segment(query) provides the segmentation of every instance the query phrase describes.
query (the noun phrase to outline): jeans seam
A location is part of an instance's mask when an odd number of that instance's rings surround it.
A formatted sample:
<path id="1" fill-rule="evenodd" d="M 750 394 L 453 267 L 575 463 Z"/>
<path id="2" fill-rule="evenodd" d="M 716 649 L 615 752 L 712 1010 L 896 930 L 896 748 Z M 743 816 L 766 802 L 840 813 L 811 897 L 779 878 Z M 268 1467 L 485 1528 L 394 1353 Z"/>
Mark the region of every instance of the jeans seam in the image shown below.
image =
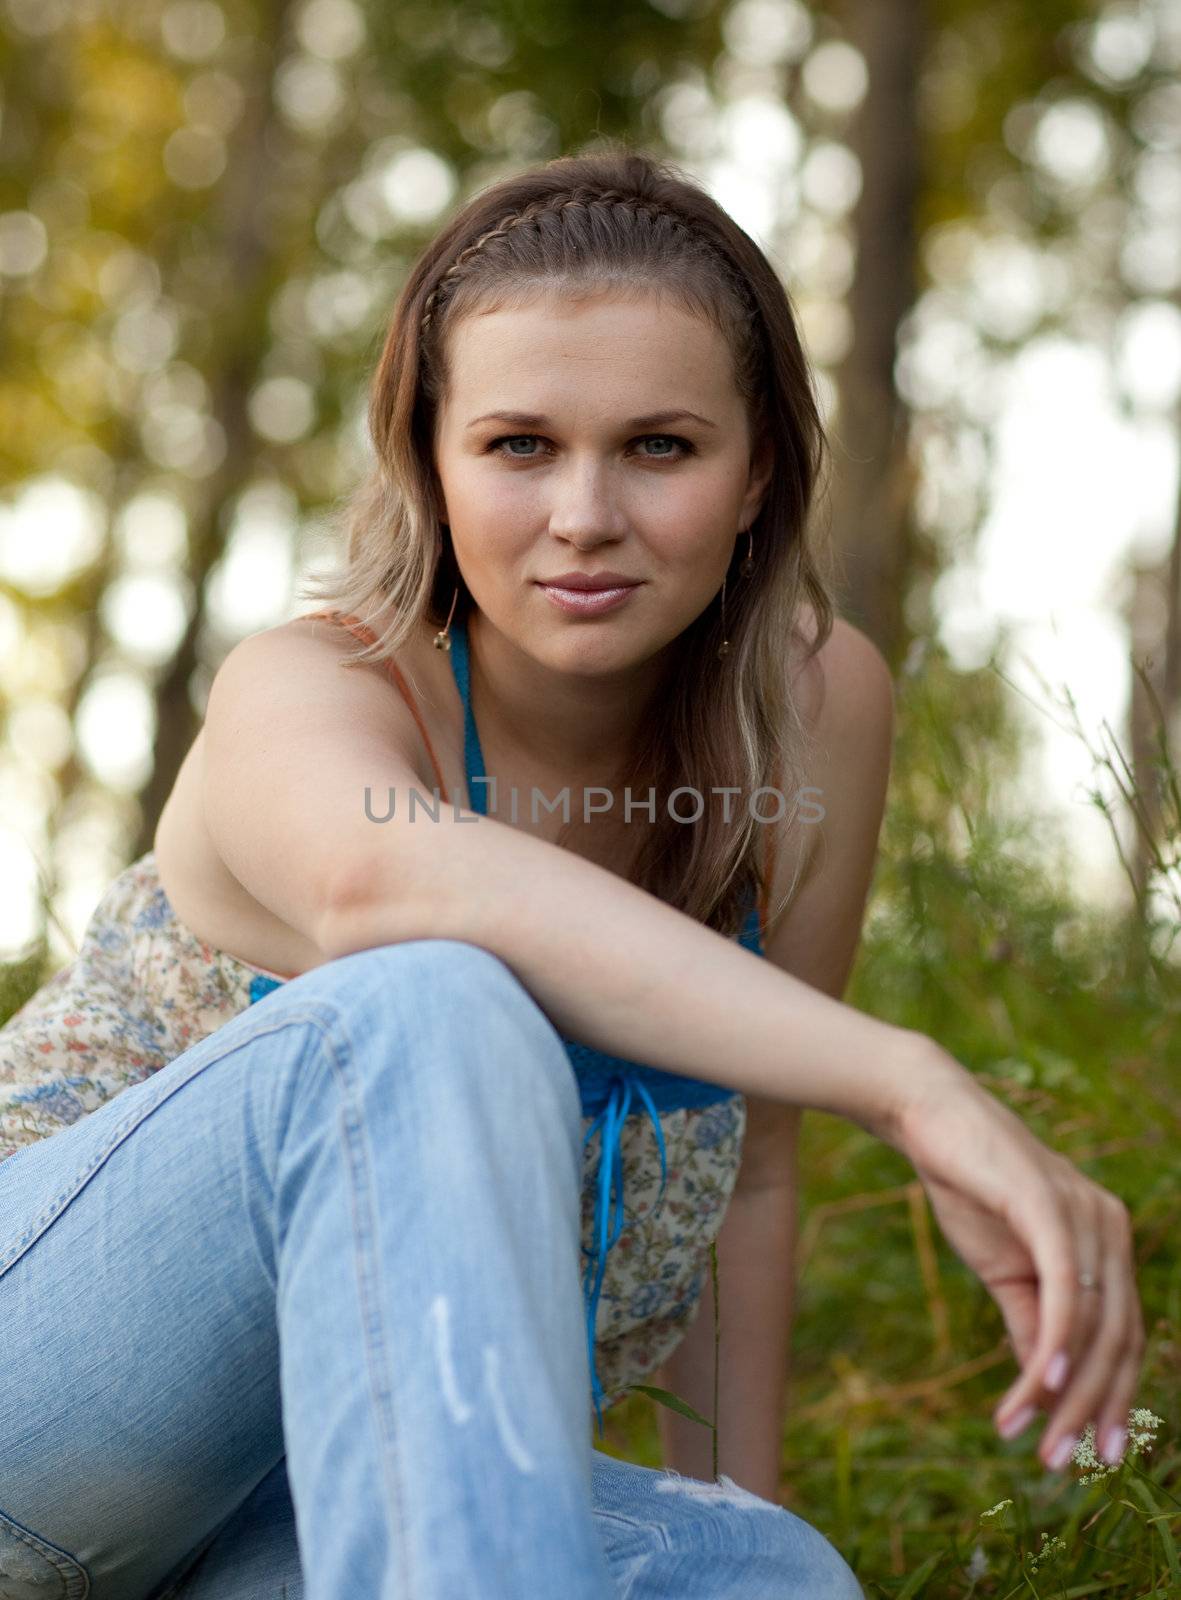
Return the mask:
<path id="1" fill-rule="evenodd" d="M 396 1428 L 394 1424 L 392 1389 L 383 1376 L 389 1370 L 388 1343 L 381 1308 L 380 1282 L 382 1273 L 372 1245 L 376 1235 L 374 1194 L 363 1118 L 360 1114 L 352 1065 L 356 1052 L 343 1012 L 335 1015 L 336 1030 L 327 1029 L 325 1041 L 334 1076 L 339 1078 L 342 1100 L 342 1132 L 353 1213 L 353 1257 L 360 1301 L 371 1395 L 382 1452 L 383 1472 L 401 1534 L 406 1529 Z M 400 1536 L 396 1542 L 402 1560 L 405 1594 L 418 1592 L 413 1584 L 408 1539 Z M 392 1009 L 400 1058 L 406 1057 L 401 1019 Z"/>
<path id="2" fill-rule="evenodd" d="M 611 1511 L 595 1506 L 595 1519 L 611 1521 L 649 1536 L 659 1532 L 665 1551 L 672 1549 L 665 1526 L 661 1523 L 632 1517 L 620 1512 Z"/>
<path id="3" fill-rule="evenodd" d="M 84 1600 L 91 1592 L 90 1576 L 85 1567 L 73 1556 L 28 1530 L 10 1518 L 0 1515 L 0 1520 L 8 1531 L 44 1561 L 64 1583 L 63 1600 Z"/>
<path id="4" fill-rule="evenodd" d="M 125 1138 L 177 1092 L 210 1066 L 218 1064 L 264 1035 L 292 1025 L 310 1024 L 324 1034 L 327 1026 L 323 1017 L 308 1009 L 301 1009 L 274 1019 L 261 1019 L 248 1036 L 198 1064 L 162 1093 L 151 1097 L 150 1103 L 139 1107 L 115 1125 L 103 1147 L 93 1155 L 86 1167 L 72 1176 L 70 1184 L 52 1199 L 5 1254 L 0 1255 L 0 1276 L 5 1275 L 36 1241 L 37 1237 L 58 1218 Z"/>

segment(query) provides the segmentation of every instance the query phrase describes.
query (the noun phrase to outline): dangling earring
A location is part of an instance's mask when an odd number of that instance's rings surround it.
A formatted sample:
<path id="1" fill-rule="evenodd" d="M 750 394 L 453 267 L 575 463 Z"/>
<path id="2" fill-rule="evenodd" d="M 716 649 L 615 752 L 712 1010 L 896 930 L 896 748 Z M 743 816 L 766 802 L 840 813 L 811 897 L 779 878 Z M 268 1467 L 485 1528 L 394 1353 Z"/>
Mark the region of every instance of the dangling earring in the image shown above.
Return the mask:
<path id="1" fill-rule="evenodd" d="M 726 636 L 725 611 L 726 579 L 724 578 L 721 594 L 721 611 L 723 640 L 716 657 L 721 660 L 730 651 L 730 642 Z M 739 569 L 742 576 L 748 576 L 754 567 L 753 556 L 753 535 L 748 527 L 748 551 Z"/>
<path id="2" fill-rule="evenodd" d="M 754 569 L 753 552 L 753 535 L 748 527 L 748 551 L 740 567 L 740 574 L 745 577 L 749 575 Z"/>
<path id="3" fill-rule="evenodd" d="M 725 602 L 726 580 L 724 577 L 721 594 L 721 612 L 723 640 L 717 652 L 717 659 L 721 659 L 730 651 L 730 644 L 726 635 L 725 612 Z"/>
<path id="4" fill-rule="evenodd" d="M 450 651 L 451 643 L 448 633 L 454 613 L 458 597 L 459 589 L 455 587 L 450 611 L 444 628 L 434 635 L 433 642 L 435 648 Z"/>

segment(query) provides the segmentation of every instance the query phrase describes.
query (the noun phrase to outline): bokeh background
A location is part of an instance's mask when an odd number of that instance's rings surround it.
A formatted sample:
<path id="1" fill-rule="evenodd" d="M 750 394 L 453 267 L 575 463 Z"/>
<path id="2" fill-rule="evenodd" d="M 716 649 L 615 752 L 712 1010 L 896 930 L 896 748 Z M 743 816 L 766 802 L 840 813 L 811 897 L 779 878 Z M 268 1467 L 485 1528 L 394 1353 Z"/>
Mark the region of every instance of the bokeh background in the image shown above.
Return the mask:
<path id="1" fill-rule="evenodd" d="M 617 135 L 672 157 L 699 178 L 772 258 L 798 310 L 834 448 L 831 493 L 817 509 L 840 556 L 842 611 L 878 643 L 895 673 L 900 721 L 882 851 L 850 1001 L 935 1036 L 1055 1145 L 1132 1205 L 1149 1334 L 1143 1402 L 1163 1424 L 1121 1487 L 1044 1474 L 1028 1440 L 999 1444 L 988 1411 L 1015 1371 L 996 1308 L 939 1237 L 909 1166 L 847 1124 L 808 1113 L 797 1319 L 782 1498 L 835 1539 L 872 1595 L 1181 1594 L 1178 1415 L 1181 809 L 1181 0 L 844 0 L 63 0 L 0 1 L 0 1019 L 73 955 L 98 897 L 117 872 L 147 849 L 220 660 L 239 638 L 295 614 L 301 577 L 337 559 L 335 510 L 366 464 L 366 386 L 402 276 L 421 245 L 471 190 L 513 169 Z M 657 1463 L 653 1401 L 638 1394 L 611 1413 L 610 1449 Z M 1048 1529 L 1063 1547 L 1035 1572 L 1028 1563 Z M 1009 1496 L 1008 1523 L 978 1515 Z"/>

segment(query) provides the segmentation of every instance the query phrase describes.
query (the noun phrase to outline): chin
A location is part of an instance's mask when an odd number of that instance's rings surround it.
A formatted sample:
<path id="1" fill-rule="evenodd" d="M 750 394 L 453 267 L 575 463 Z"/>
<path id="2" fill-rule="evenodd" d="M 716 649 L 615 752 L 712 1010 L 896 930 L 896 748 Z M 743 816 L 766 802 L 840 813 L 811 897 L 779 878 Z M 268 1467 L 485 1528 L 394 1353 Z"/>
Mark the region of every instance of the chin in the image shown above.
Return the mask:
<path id="1" fill-rule="evenodd" d="M 569 637 L 539 645 L 535 653 L 538 658 L 557 670 L 590 678 L 599 677 L 603 678 L 632 673 L 666 649 L 668 642 L 663 636 L 651 637 L 648 633 L 622 632 L 612 635 L 602 632 L 592 639 L 587 629 L 585 638 Z"/>

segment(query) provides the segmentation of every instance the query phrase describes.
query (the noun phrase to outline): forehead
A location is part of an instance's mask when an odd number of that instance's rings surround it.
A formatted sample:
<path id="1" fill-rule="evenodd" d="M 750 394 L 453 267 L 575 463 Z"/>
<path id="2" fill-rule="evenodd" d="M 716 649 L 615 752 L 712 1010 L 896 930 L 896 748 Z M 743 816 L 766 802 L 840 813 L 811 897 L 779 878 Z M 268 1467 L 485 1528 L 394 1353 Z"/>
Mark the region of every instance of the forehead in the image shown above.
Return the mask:
<path id="1" fill-rule="evenodd" d="M 600 293 L 586 298 L 550 292 L 529 299 L 526 303 L 466 315 L 448 330 L 448 403 L 465 417 L 492 406 L 546 412 L 591 394 L 636 414 L 682 404 L 693 409 L 726 413 L 739 399 L 733 380 L 733 363 L 724 337 L 712 323 L 668 295 Z"/>

